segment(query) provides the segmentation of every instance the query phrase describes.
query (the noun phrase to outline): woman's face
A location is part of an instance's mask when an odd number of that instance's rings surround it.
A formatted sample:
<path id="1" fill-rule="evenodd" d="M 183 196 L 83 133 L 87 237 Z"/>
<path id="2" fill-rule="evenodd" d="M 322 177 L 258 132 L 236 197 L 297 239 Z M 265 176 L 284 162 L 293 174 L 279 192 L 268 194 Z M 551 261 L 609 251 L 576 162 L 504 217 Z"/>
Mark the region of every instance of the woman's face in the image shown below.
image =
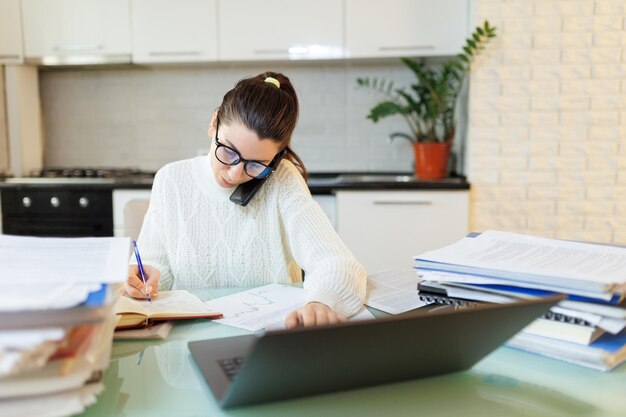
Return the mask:
<path id="1" fill-rule="evenodd" d="M 239 153 L 240 157 L 246 160 L 259 162 L 265 165 L 269 165 L 272 160 L 279 151 L 279 145 L 271 139 L 260 139 L 255 132 L 251 131 L 241 124 L 237 122 L 228 124 L 221 122 L 216 126 L 216 119 L 214 118 L 209 129 L 209 136 L 211 139 L 211 167 L 217 183 L 222 187 L 227 188 L 233 187 L 246 182 L 252 179 L 244 170 L 244 164 L 243 162 L 230 166 L 224 164 L 217 159 L 215 154 L 216 146 L 215 140 L 216 134 L 220 144 L 226 145 Z"/>

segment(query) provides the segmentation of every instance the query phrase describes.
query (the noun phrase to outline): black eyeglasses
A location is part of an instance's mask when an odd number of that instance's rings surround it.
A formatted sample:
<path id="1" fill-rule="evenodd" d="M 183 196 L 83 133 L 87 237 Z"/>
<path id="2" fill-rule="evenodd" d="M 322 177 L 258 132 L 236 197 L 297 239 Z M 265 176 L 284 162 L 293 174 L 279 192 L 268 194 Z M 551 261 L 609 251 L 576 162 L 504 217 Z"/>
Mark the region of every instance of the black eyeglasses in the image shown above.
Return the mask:
<path id="1" fill-rule="evenodd" d="M 219 118 L 216 123 L 216 129 L 215 142 L 216 144 L 215 155 L 219 162 L 228 166 L 233 166 L 243 162 L 244 166 L 244 172 L 249 176 L 253 178 L 260 179 L 268 177 L 275 169 L 271 166 L 266 165 L 256 161 L 247 160 L 241 157 L 238 151 L 230 147 L 219 142 L 218 134 Z M 272 165 L 276 159 L 283 152 L 279 152 L 269 165 Z"/>

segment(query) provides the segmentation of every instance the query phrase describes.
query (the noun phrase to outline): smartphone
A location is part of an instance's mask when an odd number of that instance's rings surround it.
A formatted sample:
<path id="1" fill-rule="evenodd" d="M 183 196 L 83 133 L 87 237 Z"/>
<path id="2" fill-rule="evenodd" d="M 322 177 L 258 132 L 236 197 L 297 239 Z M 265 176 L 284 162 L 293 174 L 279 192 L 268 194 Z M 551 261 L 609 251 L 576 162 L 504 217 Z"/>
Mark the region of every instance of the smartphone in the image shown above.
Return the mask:
<path id="1" fill-rule="evenodd" d="M 267 179 L 271 177 L 271 174 L 266 177 L 261 179 L 253 179 L 239 185 L 233 192 L 230 197 L 230 201 L 242 206 L 246 206 L 258 191 Z M 275 170 L 286 152 L 281 151 L 268 166 L 269 166 Z"/>

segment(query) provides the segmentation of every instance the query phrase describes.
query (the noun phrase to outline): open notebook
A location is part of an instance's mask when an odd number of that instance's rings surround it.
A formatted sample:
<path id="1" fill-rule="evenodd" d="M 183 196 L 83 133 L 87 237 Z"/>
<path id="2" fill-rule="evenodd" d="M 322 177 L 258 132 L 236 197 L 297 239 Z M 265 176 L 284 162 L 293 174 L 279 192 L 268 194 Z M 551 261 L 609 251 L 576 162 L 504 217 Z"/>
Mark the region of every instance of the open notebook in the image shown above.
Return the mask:
<path id="1" fill-rule="evenodd" d="M 194 295 L 184 290 L 178 290 L 174 291 L 164 291 L 159 293 L 158 297 L 153 298 L 151 303 L 146 300 L 139 300 L 124 296 L 120 297 L 115 306 L 115 313 L 120 316 L 116 328 L 119 329 L 139 327 L 158 321 L 204 318 L 211 319 L 223 317 L 221 313 L 210 309 L 204 302 Z"/>

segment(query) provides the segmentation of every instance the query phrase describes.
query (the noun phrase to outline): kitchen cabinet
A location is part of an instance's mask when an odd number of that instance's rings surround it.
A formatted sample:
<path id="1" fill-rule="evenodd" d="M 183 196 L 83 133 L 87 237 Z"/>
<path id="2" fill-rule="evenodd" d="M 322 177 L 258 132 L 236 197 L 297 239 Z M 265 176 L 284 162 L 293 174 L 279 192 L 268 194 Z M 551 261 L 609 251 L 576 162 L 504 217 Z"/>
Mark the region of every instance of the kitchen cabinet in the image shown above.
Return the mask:
<path id="1" fill-rule="evenodd" d="M 219 41 L 220 59 L 226 61 L 284 59 L 322 59 L 343 57 L 343 15 L 342 0 L 267 0 L 263 1 L 251 0 L 226 0 L 219 3 Z"/>
<path id="2" fill-rule="evenodd" d="M 450 244 L 465 236 L 468 231 L 468 190 L 388 191 L 336 191 L 337 225 L 338 234 L 360 262 L 365 266 L 369 273 L 387 269 L 407 270 L 412 268 L 414 255 Z"/>
<path id="3" fill-rule="evenodd" d="M 350 58 L 381 57 L 454 55 L 461 52 L 468 29 L 468 0 L 387 0 L 383 2 L 355 0 L 345 0 L 346 26 L 346 56 Z"/>
<path id="4" fill-rule="evenodd" d="M 129 62 L 131 49 L 130 35 L 129 0 L 22 0 L 23 31 L 24 39 L 24 55 L 27 60 L 49 64 L 77 64 Z"/>
<path id="5" fill-rule="evenodd" d="M 312 194 L 312 198 L 319 204 L 321 208 L 328 218 L 332 226 L 336 229 L 336 199 L 334 195 L 316 194 Z"/>
<path id="6" fill-rule="evenodd" d="M 19 0 L 4 0 L 0 2 L 0 64 L 20 64 L 23 60 L 22 37 L 21 18 L 20 5 Z"/>
<path id="7" fill-rule="evenodd" d="M 217 0 L 131 0 L 132 38 L 132 62 L 143 63 L 168 62 L 190 62 L 217 61 Z"/>

